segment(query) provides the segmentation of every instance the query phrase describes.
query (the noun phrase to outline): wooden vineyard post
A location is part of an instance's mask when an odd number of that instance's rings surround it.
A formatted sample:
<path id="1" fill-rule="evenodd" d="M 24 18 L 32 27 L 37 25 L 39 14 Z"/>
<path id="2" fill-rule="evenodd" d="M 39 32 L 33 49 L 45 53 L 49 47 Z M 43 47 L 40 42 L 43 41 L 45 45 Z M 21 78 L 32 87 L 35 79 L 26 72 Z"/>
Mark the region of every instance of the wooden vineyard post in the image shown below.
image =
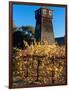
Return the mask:
<path id="1" fill-rule="evenodd" d="M 38 57 L 37 62 L 38 60 L 37 67 L 37 77 L 36 81 L 38 81 L 39 75 L 39 69 L 40 59 Z"/>
<path id="2" fill-rule="evenodd" d="M 54 57 L 52 57 L 52 84 L 54 84 L 54 74 L 55 76 L 54 67 Z"/>

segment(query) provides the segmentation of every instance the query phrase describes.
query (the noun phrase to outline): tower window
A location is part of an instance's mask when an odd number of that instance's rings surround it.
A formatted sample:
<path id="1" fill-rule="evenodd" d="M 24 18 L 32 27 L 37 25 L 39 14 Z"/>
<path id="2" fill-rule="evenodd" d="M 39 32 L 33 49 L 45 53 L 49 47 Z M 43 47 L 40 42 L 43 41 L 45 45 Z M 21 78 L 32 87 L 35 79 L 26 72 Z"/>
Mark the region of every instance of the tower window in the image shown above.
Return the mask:
<path id="1" fill-rule="evenodd" d="M 47 14 L 47 10 L 45 9 L 43 9 L 42 12 L 42 14 Z"/>
<path id="2" fill-rule="evenodd" d="M 49 11 L 49 15 L 52 16 L 52 11 Z"/>

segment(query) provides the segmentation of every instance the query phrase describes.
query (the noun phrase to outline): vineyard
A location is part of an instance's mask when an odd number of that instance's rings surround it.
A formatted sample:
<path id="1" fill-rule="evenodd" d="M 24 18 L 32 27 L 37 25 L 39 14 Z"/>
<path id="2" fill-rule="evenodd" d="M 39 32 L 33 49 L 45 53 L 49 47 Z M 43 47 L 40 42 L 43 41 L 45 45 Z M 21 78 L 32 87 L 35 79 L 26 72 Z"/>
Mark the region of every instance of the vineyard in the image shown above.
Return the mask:
<path id="1" fill-rule="evenodd" d="M 26 48 L 22 50 L 17 48 L 13 48 L 13 54 L 14 52 L 13 61 L 13 86 L 18 87 L 21 85 L 41 85 L 45 84 L 46 85 L 50 85 L 55 84 L 53 85 L 61 84 L 65 84 L 66 80 L 66 66 L 65 68 L 66 63 L 65 52 L 66 52 L 65 50 L 65 46 L 60 46 L 55 44 L 49 45 L 48 46 L 48 42 L 44 41 L 46 42 L 37 42 L 39 43 L 35 42 L 33 43 L 29 46 L 27 42 L 25 41 L 24 40 L 25 47 Z"/>

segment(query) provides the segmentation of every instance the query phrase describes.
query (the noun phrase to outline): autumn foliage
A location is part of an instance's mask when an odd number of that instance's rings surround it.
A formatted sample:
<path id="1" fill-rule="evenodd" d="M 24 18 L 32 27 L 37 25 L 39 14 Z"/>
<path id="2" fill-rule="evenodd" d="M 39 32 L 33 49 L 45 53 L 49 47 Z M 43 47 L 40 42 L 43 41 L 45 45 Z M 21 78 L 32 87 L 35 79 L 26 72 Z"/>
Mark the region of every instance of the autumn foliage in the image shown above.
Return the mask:
<path id="1" fill-rule="evenodd" d="M 44 83 L 45 84 L 53 84 L 51 83 L 59 84 L 57 83 L 61 84 L 60 83 L 64 84 L 65 82 L 64 76 L 65 74 L 65 66 L 64 68 L 65 62 L 65 46 L 61 46 L 54 44 L 50 45 L 49 46 L 47 41 L 43 42 L 37 42 L 39 43 L 35 42 L 33 43 L 29 46 L 27 42 L 25 40 L 24 43 L 26 47 L 27 48 L 23 50 L 16 48 L 13 49 L 14 56 L 13 57 L 13 76 L 14 74 L 13 80 L 16 86 L 16 81 L 18 80 L 22 80 L 23 81 L 22 84 L 31 84 L 29 83 L 39 84 L 39 85 Z M 18 76 L 18 79 L 17 78 Z"/>

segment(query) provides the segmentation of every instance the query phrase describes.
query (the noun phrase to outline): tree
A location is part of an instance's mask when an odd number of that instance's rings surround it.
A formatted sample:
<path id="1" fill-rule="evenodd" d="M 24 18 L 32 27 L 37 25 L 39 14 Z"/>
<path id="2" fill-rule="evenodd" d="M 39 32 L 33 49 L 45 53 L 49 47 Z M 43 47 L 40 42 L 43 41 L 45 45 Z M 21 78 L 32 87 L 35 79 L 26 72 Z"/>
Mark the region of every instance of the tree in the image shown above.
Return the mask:
<path id="1" fill-rule="evenodd" d="M 24 30 L 32 31 L 33 35 L 35 32 L 35 28 L 32 26 L 22 26 L 21 28 Z"/>
<path id="2" fill-rule="evenodd" d="M 16 31 L 17 28 L 14 22 L 13 23 L 13 31 Z"/>

